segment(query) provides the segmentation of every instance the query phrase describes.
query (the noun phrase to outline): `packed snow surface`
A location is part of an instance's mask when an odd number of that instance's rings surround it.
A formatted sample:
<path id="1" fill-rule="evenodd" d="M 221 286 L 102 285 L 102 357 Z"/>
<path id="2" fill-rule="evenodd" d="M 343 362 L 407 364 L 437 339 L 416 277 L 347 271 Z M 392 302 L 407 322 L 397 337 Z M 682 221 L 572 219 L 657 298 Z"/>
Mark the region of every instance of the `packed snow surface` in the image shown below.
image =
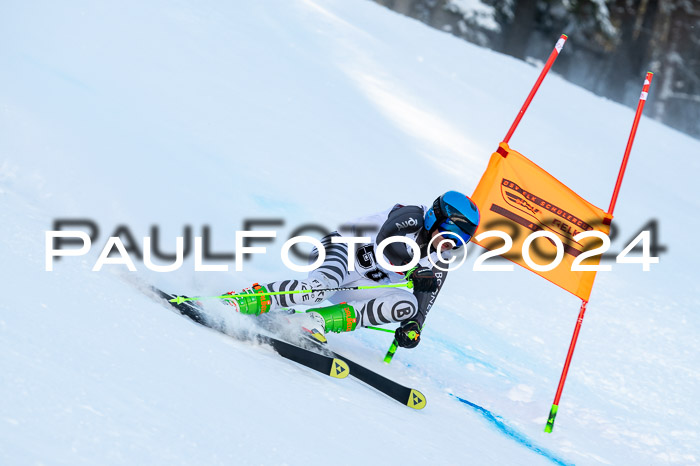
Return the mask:
<path id="1" fill-rule="evenodd" d="M 238 290 L 254 282 L 304 276 L 285 269 L 279 258 L 282 243 L 299 227 L 312 222 L 331 230 L 349 219 L 402 204 L 426 204 L 450 188 L 470 194 L 540 71 L 525 63 L 464 42 L 366 1 L 325 0 L 252 2 L 198 1 L 39 1 L 5 1 L 0 16 L 0 258 L 0 464 L 486 464 L 687 464 L 700 462 L 697 398 L 700 393 L 700 328 L 696 238 L 700 197 L 693 193 L 700 166 L 700 142 L 643 117 L 617 206 L 612 251 L 619 252 L 649 220 L 657 219 L 660 263 L 643 273 L 640 265 L 612 263 L 612 271 L 598 274 L 552 435 L 543 431 L 579 309 L 579 300 L 527 271 L 487 273 L 470 270 L 481 249 L 472 244 L 465 267 L 451 273 L 415 350 L 400 349 L 391 365 L 380 362 L 392 335 L 369 330 L 330 336 L 330 345 L 341 353 L 427 395 L 425 410 L 413 411 L 352 379 L 334 380 L 280 358 L 268 348 L 243 343 L 195 325 L 139 292 L 133 282 L 150 282 L 179 293 L 205 295 Z M 555 64 L 510 143 L 595 205 L 607 208 L 634 112 L 562 81 Z M 230 272 L 195 272 L 192 253 L 178 272 L 153 273 L 136 259 L 136 273 L 110 263 L 97 272 L 91 271 L 108 237 L 123 225 L 137 245 L 158 226 L 159 250 L 173 252 L 176 236 L 201 236 L 208 225 L 213 253 L 232 253 L 246 219 L 280 219 L 276 237 L 238 273 L 229 259 L 208 262 L 229 265 Z M 57 219 L 91 219 L 100 229 L 89 255 L 56 260 L 52 273 L 45 270 L 45 235 Z"/>

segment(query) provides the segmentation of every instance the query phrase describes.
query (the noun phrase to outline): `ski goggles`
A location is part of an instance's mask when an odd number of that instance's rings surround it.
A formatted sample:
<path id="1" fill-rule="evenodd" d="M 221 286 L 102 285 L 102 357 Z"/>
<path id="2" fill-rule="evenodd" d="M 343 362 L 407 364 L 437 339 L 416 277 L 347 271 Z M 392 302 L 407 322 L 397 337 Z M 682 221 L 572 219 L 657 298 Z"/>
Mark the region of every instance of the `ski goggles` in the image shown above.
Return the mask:
<path id="1" fill-rule="evenodd" d="M 457 249 L 466 244 L 471 240 L 472 236 L 461 229 L 453 222 L 451 220 L 447 219 L 437 227 L 439 233 L 443 234 L 442 237 L 446 239 L 450 239 L 456 243 L 453 249 Z"/>

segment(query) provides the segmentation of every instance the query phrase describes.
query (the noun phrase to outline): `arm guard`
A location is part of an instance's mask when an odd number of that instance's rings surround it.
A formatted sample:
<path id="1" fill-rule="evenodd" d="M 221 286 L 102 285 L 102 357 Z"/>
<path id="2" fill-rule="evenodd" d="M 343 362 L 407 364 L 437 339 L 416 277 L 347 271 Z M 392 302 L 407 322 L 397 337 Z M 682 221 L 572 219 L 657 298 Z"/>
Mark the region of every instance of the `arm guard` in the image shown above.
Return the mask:
<path id="1" fill-rule="evenodd" d="M 418 310 L 416 315 L 411 320 L 416 321 L 421 328 L 423 327 L 425 320 L 437 297 L 444 284 L 447 275 L 447 271 L 442 271 L 433 266 L 433 271 L 437 279 L 437 289 L 433 292 L 424 292 L 414 291 L 414 296 L 416 297 L 418 304 Z M 438 262 L 437 265 L 446 270 L 448 265 L 442 262 Z"/>
<path id="2" fill-rule="evenodd" d="M 392 236 L 403 236 L 418 232 L 423 228 L 424 214 L 423 209 L 419 206 L 401 206 L 393 209 L 379 231 L 376 238 L 376 244 L 380 244 L 385 239 Z M 399 266 L 409 263 L 412 258 L 411 254 L 403 243 L 393 243 L 384 249 L 384 254 L 388 260 L 392 265 Z"/>

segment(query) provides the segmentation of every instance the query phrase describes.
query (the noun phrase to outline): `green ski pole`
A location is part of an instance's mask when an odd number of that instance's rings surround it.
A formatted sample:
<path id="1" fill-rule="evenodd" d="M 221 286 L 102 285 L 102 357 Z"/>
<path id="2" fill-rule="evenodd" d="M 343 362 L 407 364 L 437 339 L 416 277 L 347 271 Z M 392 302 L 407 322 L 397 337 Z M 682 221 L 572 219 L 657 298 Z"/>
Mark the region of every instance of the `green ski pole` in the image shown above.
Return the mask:
<path id="1" fill-rule="evenodd" d="M 391 346 L 387 352 L 384 358 L 384 362 L 388 364 L 392 361 L 394 355 L 398 347 L 398 343 L 396 339 L 394 339 Z"/>
<path id="2" fill-rule="evenodd" d="M 410 282 L 392 284 L 367 286 L 341 287 L 321 289 L 312 289 L 257 293 L 249 293 L 230 294 L 215 296 L 186 297 L 178 296 L 169 301 L 178 304 L 189 301 L 197 301 L 205 299 L 227 299 L 237 297 L 268 296 L 273 295 L 294 294 L 320 292 L 333 291 L 346 291 L 397 287 L 403 287 L 412 288 L 413 284 Z"/>
<path id="3" fill-rule="evenodd" d="M 394 339 L 391 346 L 387 352 L 384 358 L 384 362 L 388 364 L 391 362 L 398 348 L 398 343 L 396 339 Z M 418 336 L 418 333 L 414 331 L 410 331 L 407 335 L 411 340 L 415 340 Z"/>
<path id="4" fill-rule="evenodd" d="M 391 345 L 384 358 L 384 362 L 388 364 L 391 362 L 398 348 L 398 343 L 396 339 L 394 339 Z M 416 265 L 413 269 L 406 273 L 406 278 L 407 282 L 412 284 L 411 275 L 419 268 Z M 416 339 L 415 332 L 410 332 L 408 336 L 412 339 Z"/>
<path id="5" fill-rule="evenodd" d="M 395 333 L 395 330 L 393 330 L 385 328 L 375 327 L 371 326 L 363 327 L 365 328 L 371 329 L 373 330 L 382 331 L 390 333 Z"/>

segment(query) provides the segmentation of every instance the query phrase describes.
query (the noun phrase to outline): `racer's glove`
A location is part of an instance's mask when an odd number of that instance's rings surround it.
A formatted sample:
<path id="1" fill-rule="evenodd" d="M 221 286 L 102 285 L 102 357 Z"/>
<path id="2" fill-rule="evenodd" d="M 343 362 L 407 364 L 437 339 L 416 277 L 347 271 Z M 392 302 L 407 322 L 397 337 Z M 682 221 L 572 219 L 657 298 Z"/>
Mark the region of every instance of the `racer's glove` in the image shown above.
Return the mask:
<path id="1" fill-rule="evenodd" d="M 414 291 L 425 292 L 433 292 L 437 290 L 438 286 L 438 281 L 432 269 L 425 267 L 416 267 L 407 274 L 406 279 L 412 281 Z"/>
<path id="2" fill-rule="evenodd" d="M 413 348 L 417 346 L 420 341 L 420 328 L 417 322 L 413 321 L 410 321 L 397 328 L 395 332 L 395 339 L 400 347 L 409 348 Z"/>

